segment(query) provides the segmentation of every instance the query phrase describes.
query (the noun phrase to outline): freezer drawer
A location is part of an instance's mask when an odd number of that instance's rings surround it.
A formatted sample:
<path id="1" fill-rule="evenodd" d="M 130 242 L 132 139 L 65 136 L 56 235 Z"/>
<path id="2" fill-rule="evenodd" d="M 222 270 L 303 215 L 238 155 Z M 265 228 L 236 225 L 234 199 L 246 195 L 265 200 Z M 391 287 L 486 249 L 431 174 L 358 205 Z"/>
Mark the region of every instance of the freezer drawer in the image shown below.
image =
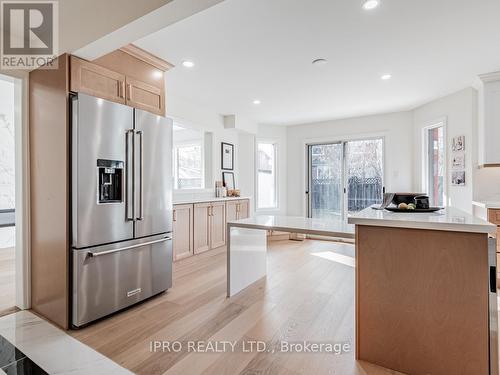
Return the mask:
<path id="1" fill-rule="evenodd" d="M 171 235 L 167 234 L 136 240 L 122 242 L 110 245 L 85 249 L 72 249 L 72 255 L 73 277 L 72 324 L 77 327 L 117 311 L 166 290 L 172 286 L 172 246 Z"/>

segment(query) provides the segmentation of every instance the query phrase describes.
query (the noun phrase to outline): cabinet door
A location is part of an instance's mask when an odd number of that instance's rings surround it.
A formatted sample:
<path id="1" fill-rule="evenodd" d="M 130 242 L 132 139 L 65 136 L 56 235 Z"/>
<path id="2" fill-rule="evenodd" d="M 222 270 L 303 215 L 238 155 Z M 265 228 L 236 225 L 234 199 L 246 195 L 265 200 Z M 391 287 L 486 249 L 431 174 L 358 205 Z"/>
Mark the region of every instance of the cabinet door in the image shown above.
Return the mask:
<path id="1" fill-rule="evenodd" d="M 239 205 L 238 210 L 238 219 L 244 219 L 249 217 L 249 200 L 240 200 L 242 201 L 238 201 Z"/>
<path id="2" fill-rule="evenodd" d="M 210 223 L 209 216 L 211 205 L 210 203 L 200 203 L 194 204 L 193 221 L 193 248 L 194 254 L 197 254 L 206 251 L 210 249 Z"/>
<path id="3" fill-rule="evenodd" d="M 210 211 L 211 231 L 211 249 L 215 248 L 225 245 L 225 238 L 226 230 L 225 226 L 226 220 L 226 213 L 225 209 L 226 207 L 224 202 L 212 202 L 211 213 Z"/>
<path id="4" fill-rule="evenodd" d="M 226 204 L 226 215 L 227 221 L 233 221 L 238 219 L 238 201 L 227 201 Z"/>
<path id="5" fill-rule="evenodd" d="M 121 74 L 102 67 L 87 61 L 71 56 L 70 61 L 70 90 L 74 92 L 80 92 L 115 102 L 125 104 L 125 76 Z"/>
<path id="6" fill-rule="evenodd" d="M 135 79 L 128 77 L 126 79 L 126 101 L 127 105 L 140 109 L 141 109 L 160 115 L 165 115 L 165 107 L 164 103 L 165 99 L 164 90 Z"/>
<path id="7" fill-rule="evenodd" d="M 189 205 L 175 205 L 173 211 L 173 253 L 174 261 L 193 255 L 193 205 L 187 204 Z"/>

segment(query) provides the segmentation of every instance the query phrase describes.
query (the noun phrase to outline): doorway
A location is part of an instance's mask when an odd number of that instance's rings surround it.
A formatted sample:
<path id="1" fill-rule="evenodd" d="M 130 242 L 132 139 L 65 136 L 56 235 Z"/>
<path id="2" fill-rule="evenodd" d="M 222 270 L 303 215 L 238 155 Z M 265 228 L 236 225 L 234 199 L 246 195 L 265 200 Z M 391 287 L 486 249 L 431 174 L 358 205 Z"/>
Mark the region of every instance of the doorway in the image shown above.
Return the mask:
<path id="1" fill-rule="evenodd" d="M 381 203 L 384 191 L 384 138 L 373 138 L 307 145 L 308 165 L 308 178 L 307 197 L 308 217 L 314 218 L 347 220 L 347 216 L 372 205 Z"/>
<path id="2" fill-rule="evenodd" d="M 444 207 L 446 204 L 446 169 L 445 126 L 444 122 L 440 121 L 433 125 L 424 128 L 424 166 L 423 170 L 424 178 L 423 177 L 424 185 L 423 187 L 429 196 L 430 204 L 434 206 Z"/>
<path id="3" fill-rule="evenodd" d="M 15 84 L 14 79 L 0 74 L 0 316 L 4 315 L 15 310 L 16 302 L 16 262 L 15 250 L 16 244 L 15 209 L 16 200 L 15 195 L 16 190 L 15 177 Z"/>

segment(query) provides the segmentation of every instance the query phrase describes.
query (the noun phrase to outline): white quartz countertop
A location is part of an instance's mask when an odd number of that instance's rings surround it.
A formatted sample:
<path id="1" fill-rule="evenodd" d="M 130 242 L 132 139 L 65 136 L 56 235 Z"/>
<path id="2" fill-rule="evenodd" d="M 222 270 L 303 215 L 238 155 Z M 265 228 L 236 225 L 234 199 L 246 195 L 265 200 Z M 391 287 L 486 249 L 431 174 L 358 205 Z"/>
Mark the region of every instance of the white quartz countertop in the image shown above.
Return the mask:
<path id="1" fill-rule="evenodd" d="M 496 199 L 479 200 L 475 200 L 471 203 L 473 203 L 473 205 L 478 206 L 484 208 L 500 209 L 500 198 L 494 198 Z"/>
<path id="2" fill-rule="evenodd" d="M 350 238 L 354 238 L 355 228 L 354 226 L 345 222 L 341 219 L 316 219 L 292 216 L 257 215 L 250 218 L 232 221 L 228 221 L 228 226 L 252 229 L 274 230 L 279 231 L 318 235 L 335 237 Z"/>
<path id="3" fill-rule="evenodd" d="M 349 217 L 348 220 L 349 224 L 379 226 L 435 230 L 464 232 L 487 233 L 496 233 L 496 226 L 486 221 L 453 207 L 448 207 L 445 209 L 432 213 L 398 213 L 385 210 L 376 210 L 369 207 L 356 214 Z"/>
<path id="4" fill-rule="evenodd" d="M 241 196 L 243 197 L 229 197 L 219 198 L 215 197 L 211 198 L 195 199 L 183 199 L 175 200 L 173 201 L 173 205 L 185 204 L 202 203 L 208 202 L 227 201 L 249 199 L 251 198 L 249 197 Z"/>

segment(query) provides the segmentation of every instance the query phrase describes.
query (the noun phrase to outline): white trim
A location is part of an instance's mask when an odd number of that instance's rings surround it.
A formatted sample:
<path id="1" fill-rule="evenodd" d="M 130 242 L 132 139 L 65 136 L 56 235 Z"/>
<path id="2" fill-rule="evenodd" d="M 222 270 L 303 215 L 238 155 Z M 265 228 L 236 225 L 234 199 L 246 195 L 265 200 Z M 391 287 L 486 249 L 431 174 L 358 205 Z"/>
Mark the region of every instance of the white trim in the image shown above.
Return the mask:
<path id="1" fill-rule="evenodd" d="M 444 206 L 448 206 L 449 193 L 448 174 L 448 157 L 447 124 L 447 116 L 443 117 L 440 117 L 422 124 L 421 133 L 422 140 L 421 143 L 421 148 L 422 154 L 420 162 L 422 163 L 421 174 L 421 184 L 420 188 L 429 195 L 428 188 L 429 188 L 428 183 L 428 155 L 428 130 L 443 126 L 444 154 L 444 181 L 443 179 L 444 187 L 444 195 L 443 202 Z"/>
<path id="2" fill-rule="evenodd" d="M 255 212 L 276 212 L 280 211 L 280 205 L 279 182 L 279 140 L 272 138 L 256 138 L 255 147 L 255 199 Z M 275 174 L 274 178 L 275 182 L 275 201 L 276 205 L 273 207 L 262 207 L 262 208 L 258 206 L 258 187 L 259 182 L 258 173 L 258 147 L 259 143 L 268 144 L 272 144 L 274 147 L 274 164 Z"/>
<path id="3" fill-rule="evenodd" d="M 15 217 L 16 224 L 15 265 L 16 306 L 22 309 L 29 309 L 31 306 L 31 288 L 30 215 L 30 184 L 29 161 L 29 140 L 28 105 L 29 73 L 24 71 L 2 71 L 2 75 L 13 78 L 15 95 L 14 105 L 15 105 L 14 115 L 15 133 L 15 208 L 16 212 Z"/>
<path id="4" fill-rule="evenodd" d="M 499 81 L 500 79 L 500 71 L 495 71 L 497 72 L 493 72 L 479 75 L 479 77 L 483 83 L 494 82 Z"/>

